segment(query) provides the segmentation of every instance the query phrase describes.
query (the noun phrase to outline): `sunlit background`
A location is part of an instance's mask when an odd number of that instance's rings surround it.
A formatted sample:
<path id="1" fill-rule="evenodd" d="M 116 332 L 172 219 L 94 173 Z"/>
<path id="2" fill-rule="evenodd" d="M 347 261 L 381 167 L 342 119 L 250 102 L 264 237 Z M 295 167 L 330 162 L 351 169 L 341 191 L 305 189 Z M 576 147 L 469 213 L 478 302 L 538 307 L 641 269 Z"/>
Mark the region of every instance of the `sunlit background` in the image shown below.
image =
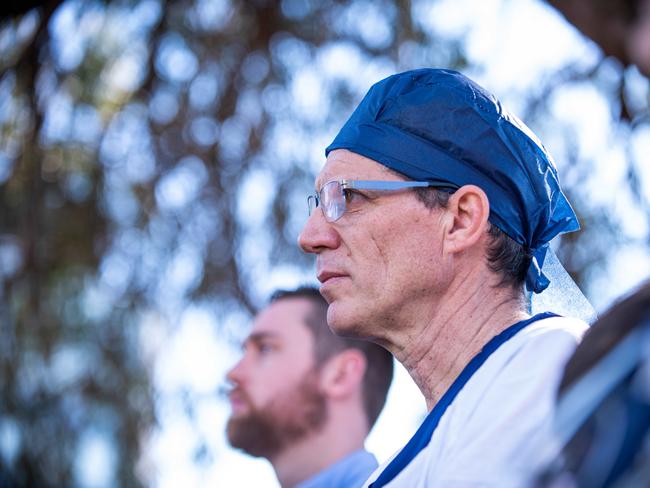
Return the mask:
<path id="1" fill-rule="evenodd" d="M 223 435 L 229 409 L 223 393 L 225 371 L 236 361 L 252 316 L 276 288 L 315 282 L 312 258 L 298 251 L 295 240 L 307 216 L 306 196 L 324 159 L 324 149 L 372 83 L 397 71 L 429 66 L 459 69 L 493 92 L 538 134 L 555 158 L 563 182 L 584 229 L 557 242 L 557 254 L 598 311 L 650 275 L 648 212 L 650 135 L 649 81 L 635 68 L 607 57 L 548 4 L 537 0 L 325 0 L 65 1 L 42 2 L 46 7 L 1 20 L 0 27 L 0 471 L 0 481 L 35 486 L 277 486 L 270 464 L 230 450 Z M 382 462 L 409 438 L 425 413 L 424 402 L 406 373 L 399 368 L 386 408 L 367 442 Z"/>

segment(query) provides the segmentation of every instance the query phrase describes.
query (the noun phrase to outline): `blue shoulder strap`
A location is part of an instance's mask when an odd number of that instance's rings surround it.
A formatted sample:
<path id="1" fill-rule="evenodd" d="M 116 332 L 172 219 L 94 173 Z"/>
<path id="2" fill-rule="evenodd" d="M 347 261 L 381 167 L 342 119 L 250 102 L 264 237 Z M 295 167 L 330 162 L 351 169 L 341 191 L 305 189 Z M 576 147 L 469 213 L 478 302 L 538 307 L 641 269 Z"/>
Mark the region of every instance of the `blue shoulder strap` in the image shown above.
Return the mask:
<path id="1" fill-rule="evenodd" d="M 467 365 L 428 415 L 417 431 L 407 444 L 382 472 L 376 480 L 370 484 L 368 488 L 381 488 L 391 481 L 428 445 L 439 422 L 446 410 L 471 377 L 484 363 L 490 355 L 522 329 L 536 321 L 550 317 L 556 316 L 556 314 L 545 312 L 536 315 L 527 320 L 521 321 L 509 327 L 490 340 L 483 348 Z"/>

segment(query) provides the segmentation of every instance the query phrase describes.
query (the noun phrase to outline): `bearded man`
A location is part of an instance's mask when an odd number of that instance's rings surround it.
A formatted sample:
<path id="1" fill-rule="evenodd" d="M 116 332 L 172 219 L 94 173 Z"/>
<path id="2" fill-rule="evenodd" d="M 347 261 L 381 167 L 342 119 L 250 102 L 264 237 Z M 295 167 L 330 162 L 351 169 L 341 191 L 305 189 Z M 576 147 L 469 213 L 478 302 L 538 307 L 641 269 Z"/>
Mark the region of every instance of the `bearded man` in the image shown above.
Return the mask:
<path id="1" fill-rule="evenodd" d="M 392 357 L 385 349 L 371 343 L 338 337 L 331 332 L 326 322 L 327 304 L 316 288 L 303 287 L 293 291 L 280 291 L 275 293 L 269 306 L 256 315 L 252 330 L 243 345 L 244 357 L 226 374 L 233 387 L 230 394 L 232 413 L 227 426 L 227 433 L 230 444 L 253 456 L 265 458 L 270 461 L 282 488 L 359 487 L 377 466 L 376 458 L 364 449 L 364 441 L 383 407 L 393 373 Z"/>

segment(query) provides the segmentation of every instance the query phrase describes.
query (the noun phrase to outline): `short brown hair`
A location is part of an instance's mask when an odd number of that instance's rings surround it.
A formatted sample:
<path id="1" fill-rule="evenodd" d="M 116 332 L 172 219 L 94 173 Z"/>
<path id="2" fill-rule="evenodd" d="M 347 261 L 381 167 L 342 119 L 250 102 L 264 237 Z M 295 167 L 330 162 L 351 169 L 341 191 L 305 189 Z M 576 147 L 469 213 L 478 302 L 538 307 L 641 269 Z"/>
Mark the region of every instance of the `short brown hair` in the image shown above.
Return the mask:
<path id="1" fill-rule="evenodd" d="M 293 298 L 303 298 L 309 300 L 313 305 L 311 313 L 304 319 L 314 338 L 314 357 L 316 365 L 320 366 L 331 357 L 347 349 L 358 349 L 363 353 L 366 359 L 367 365 L 363 380 L 362 393 L 365 411 L 369 429 L 371 429 L 384 406 L 393 374 L 393 362 L 392 355 L 382 347 L 371 342 L 336 336 L 330 329 L 327 323 L 327 310 L 328 304 L 315 287 L 304 286 L 294 290 L 278 290 L 271 296 L 271 303 L 284 299 Z"/>

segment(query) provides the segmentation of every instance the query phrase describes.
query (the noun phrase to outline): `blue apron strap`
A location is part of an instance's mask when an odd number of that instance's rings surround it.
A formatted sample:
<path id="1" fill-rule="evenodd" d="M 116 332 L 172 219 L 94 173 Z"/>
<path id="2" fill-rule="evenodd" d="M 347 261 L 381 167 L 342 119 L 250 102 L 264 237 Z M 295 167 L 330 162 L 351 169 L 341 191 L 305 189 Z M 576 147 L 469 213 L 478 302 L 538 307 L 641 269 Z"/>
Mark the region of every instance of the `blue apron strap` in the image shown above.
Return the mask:
<path id="1" fill-rule="evenodd" d="M 536 321 L 557 315 L 547 312 L 538 314 L 531 318 L 512 325 L 490 340 L 483 348 L 467 365 L 428 415 L 415 434 L 406 445 L 382 472 L 374 482 L 370 484 L 368 488 L 381 488 L 391 481 L 428 445 L 435 430 L 444 413 L 455 398 L 472 376 L 484 363 L 490 355 L 522 329 Z"/>

